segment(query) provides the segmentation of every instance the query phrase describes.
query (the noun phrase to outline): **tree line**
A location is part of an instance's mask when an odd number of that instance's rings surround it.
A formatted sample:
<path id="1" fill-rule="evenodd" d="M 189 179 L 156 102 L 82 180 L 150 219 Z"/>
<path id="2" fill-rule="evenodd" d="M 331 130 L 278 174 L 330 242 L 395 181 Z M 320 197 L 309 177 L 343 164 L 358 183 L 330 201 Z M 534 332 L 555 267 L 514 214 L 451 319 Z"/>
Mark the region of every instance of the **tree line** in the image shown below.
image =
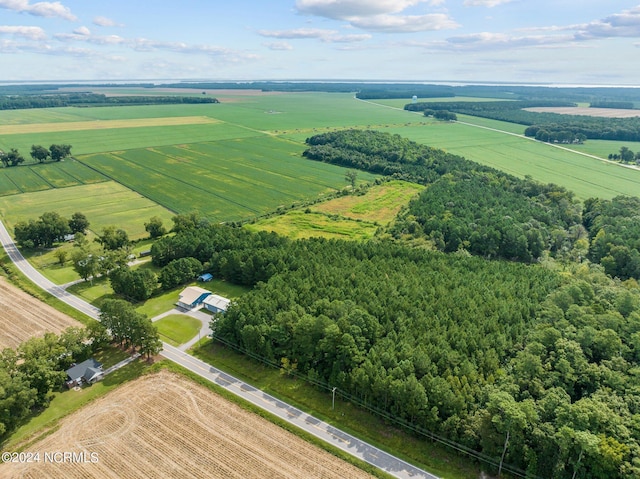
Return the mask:
<path id="1" fill-rule="evenodd" d="M 74 363 L 87 359 L 100 347 L 106 343 L 106 331 L 98 322 L 85 329 L 73 327 L 69 328 L 59 335 L 47 333 L 42 337 L 31 338 L 21 344 L 15 349 L 6 348 L 0 354 L 0 427 L 0 439 L 7 438 L 34 411 L 47 407 L 52 397 L 52 392 L 61 389 L 66 379 L 65 371 Z"/>
<path id="2" fill-rule="evenodd" d="M 429 186 L 399 216 L 390 232 L 396 238 L 425 238 L 435 248 L 447 252 L 462 250 L 488 258 L 501 258 L 519 261 L 537 261 L 546 254 L 564 260 L 573 260 L 588 257 L 593 262 L 602 264 L 612 277 L 640 279 L 640 244 L 637 240 L 637 197 L 619 197 L 612 200 L 589 199 L 582 205 L 575 199 L 573 193 L 558 185 L 538 183 L 530 178 L 520 179 L 494 169 L 385 133 L 347 130 L 314 136 L 307 141 L 310 146 L 303 154 L 308 158 L 395 176 Z"/>
<path id="3" fill-rule="evenodd" d="M 129 106 L 136 105 L 181 104 L 204 104 L 219 103 L 218 99 L 206 96 L 143 96 L 139 95 L 123 96 L 107 96 L 103 94 L 87 93 L 71 93 L 69 94 L 51 94 L 45 95 L 23 94 L 0 97 L 0 110 L 7 110 L 41 108 L 53 108 L 73 106 L 116 106 L 125 105 Z"/>
<path id="4" fill-rule="evenodd" d="M 58 162 L 70 156 L 72 146 L 67 144 L 52 144 L 48 149 L 40 145 L 32 145 L 30 153 L 31 158 L 36 162 L 43 163 L 48 160 Z M 0 150 L 0 160 L 4 167 L 16 166 L 24 162 L 25 160 L 24 156 L 15 148 L 11 148 L 7 153 Z"/>
<path id="5" fill-rule="evenodd" d="M 625 164 L 640 164 L 640 151 L 636 152 L 635 153 L 626 146 L 622 146 L 618 153 L 612 153 L 608 155 L 608 160 L 618 161 Z"/>
<path id="6" fill-rule="evenodd" d="M 525 108 L 575 106 L 575 103 L 563 101 L 551 101 L 523 100 L 517 101 L 457 102 L 421 102 L 413 104 L 407 104 L 404 108 L 409 111 L 444 110 L 519 124 L 526 125 L 524 135 L 544 141 L 567 143 L 580 142 L 590 139 L 596 139 L 630 141 L 640 141 L 640 117 L 624 118 L 602 118 L 583 115 L 569 115 L 546 112 L 536 112 L 525 110 Z"/>

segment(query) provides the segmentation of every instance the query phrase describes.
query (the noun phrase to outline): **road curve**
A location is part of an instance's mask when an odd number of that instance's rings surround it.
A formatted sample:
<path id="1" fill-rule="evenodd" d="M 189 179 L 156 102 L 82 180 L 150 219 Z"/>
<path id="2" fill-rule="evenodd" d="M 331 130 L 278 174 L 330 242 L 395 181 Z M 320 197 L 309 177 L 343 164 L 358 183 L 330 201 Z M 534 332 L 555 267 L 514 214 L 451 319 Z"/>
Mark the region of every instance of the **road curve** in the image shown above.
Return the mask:
<path id="1" fill-rule="evenodd" d="M 374 466 L 399 479 L 440 479 L 439 477 L 416 467 L 368 443 L 346 433 L 240 380 L 164 342 L 161 355 L 194 373 L 222 387 L 245 400 L 344 451 Z M 1 220 L 0 222 L 0 240 L 9 257 L 20 271 L 38 286 L 69 305 L 95 319 L 99 319 L 99 310 L 87 302 L 62 289 L 46 278 L 32 266 L 28 262 L 19 251 Z"/>

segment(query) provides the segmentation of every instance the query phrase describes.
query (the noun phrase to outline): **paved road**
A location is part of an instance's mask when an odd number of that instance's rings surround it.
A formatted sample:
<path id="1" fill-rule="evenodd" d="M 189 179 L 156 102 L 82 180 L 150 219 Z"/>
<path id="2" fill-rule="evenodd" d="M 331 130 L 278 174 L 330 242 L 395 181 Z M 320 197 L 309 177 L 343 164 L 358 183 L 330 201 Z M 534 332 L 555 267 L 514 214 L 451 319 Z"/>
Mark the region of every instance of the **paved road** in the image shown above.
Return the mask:
<path id="1" fill-rule="evenodd" d="M 198 359 L 191 356 L 177 348 L 165 345 L 163 356 L 239 396 L 257 406 L 285 420 L 340 449 L 369 463 L 387 472 L 395 477 L 405 479 L 438 479 L 438 477 L 416 467 L 344 432 L 252 386 L 237 379 Z"/>
<path id="2" fill-rule="evenodd" d="M 164 342 L 162 356 L 215 383 L 259 407 L 279 417 L 350 454 L 371 464 L 400 479 L 439 479 L 438 477 L 411 465 L 312 416 L 267 394 Z M 40 287 L 75 308 L 93 318 L 98 319 L 99 310 L 90 304 L 59 287 L 46 278 L 28 263 L 16 247 L 2 222 L 0 222 L 0 241 L 11 259 L 22 272 Z"/>

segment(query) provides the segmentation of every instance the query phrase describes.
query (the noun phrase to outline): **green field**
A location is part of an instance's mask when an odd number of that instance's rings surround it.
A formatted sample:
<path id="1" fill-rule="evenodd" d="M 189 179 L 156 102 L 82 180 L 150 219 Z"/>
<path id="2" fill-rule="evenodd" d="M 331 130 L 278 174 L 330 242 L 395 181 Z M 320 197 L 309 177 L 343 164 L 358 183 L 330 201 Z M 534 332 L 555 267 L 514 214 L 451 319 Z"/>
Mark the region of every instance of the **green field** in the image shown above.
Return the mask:
<path id="1" fill-rule="evenodd" d="M 67 159 L 58 163 L 52 163 L 38 164 L 0 169 L 0 196 L 5 196 L 44 190 L 97 183 L 109 180 L 105 176 L 79 163 L 73 159 Z"/>
<path id="2" fill-rule="evenodd" d="M 368 188 L 364 194 L 354 194 L 343 196 L 313 205 L 307 208 L 294 210 L 285 214 L 261 220 L 253 224 L 246 224 L 246 228 L 252 231 L 272 231 L 284 236 L 294 239 L 317 237 L 357 240 L 371 239 L 380 227 L 388 225 L 396 216 L 400 209 L 408 203 L 410 199 L 423 190 L 423 186 L 402 181 L 395 180 Z"/>
<path id="3" fill-rule="evenodd" d="M 174 346 L 178 346 L 187 342 L 196 336 L 201 329 L 202 323 L 197 319 L 187 315 L 181 314 L 173 314 L 162 318 L 154 322 L 157 327 L 163 341 L 165 341 Z"/>
<path id="4" fill-rule="evenodd" d="M 257 138 L 249 138 L 175 146 L 131 150 L 115 153 L 80 156 L 79 160 L 161 205 L 178 213 L 195 211 L 212 220 L 221 222 L 238 220 L 263 215 L 281 206 L 287 206 L 299 201 L 310 199 L 346 186 L 345 169 L 322 163 L 305 160 L 301 156 L 301 146 L 281 139 L 265 136 Z M 363 173 L 358 176 L 364 181 L 374 180 L 374 175 Z"/>
<path id="5" fill-rule="evenodd" d="M 100 233 L 102 228 L 109 225 L 114 225 L 127 231 L 131 240 L 148 236 L 144 228 L 144 223 L 153 216 L 159 216 L 169 228 L 173 213 L 135 192 L 113 181 L 106 181 L 101 183 L 27 193 L 17 195 L 0 197 L 0 214 L 9 231 L 13 231 L 13 226 L 19 221 L 35 219 L 45 212 L 55 211 L 68 219 L 74 212 L 81 212 L 85 214 L 90 223 L 90 229 L 94 232 Z"/>
<path id="6" fill-rule="evenodd" d="M 198 211 L 215 221 L 231 221 L 259 216 L 282 206 L 289 206 L 346 186 L 343 169 L 301 159 L 305 139 L 315 134 L 344 127 L 369 128 L 399 134 L 421 143 L 446 150 L 522 177 L 528 175 L 540 181 L 560 184 L 575 192 L 582 199 L 594 196 L 609 198 L 621 194 L 636 195 L 640 184 L 640 172 L 623 168 L 544 144 L 490 129 L 521 135 L 524 127 L 508 123 L 460 115 L 458 123 L 439 122 L 401 109 L 409 100 L 358 101 L 351 94 L 307 93 L 246 94 L 242 92 L 225 92 L 218 96 L 221 104 L 64 108 L 0 112 L 0 126 L 33 125 L 40 133 L 0 134 L 0 148 L 18 147 L 27 158 L 32 144 L 70 143 L 73 147 L 72 152 L 86 165 L 73 161 L 0 170 L 0 195 L 33 194 L 53 189 L 60 193 L 75 185 L 92 185 L 106 176 L 173 212 Z M 99 129 L 100 122 L 138 122 L 189 117 L 210 118 L 212 123 L 165 126 L 145 126 Z M 604 156 L 619 150 L 620 143 L 590 142 L 576 148 L 589 153 Z M 94 219 L 93 224 L 133 224 L 119 208 L 107 208 L 104 220 Z M 85 189 L 86 199 L 71 202 L 71 210 L 83 211 L 97 194 Z M 68 127 L 68 131 L 48 131 L 42 125 L 50 122 L 53 130 Z M 77 123 L 87 121 L 93 129 L 77 129 Z M 145 220 L 152 215 L 141 212 L 133 215 Z M 11 203 L 21 204 L 20 196 L 11 196 Z M 127 230 L 131 236 L 141 236 L 140 225 L 135 232 Z M 361 172 L 360 179 L 367 180 L 373 177 Z M 54 205 L 59 193 L 49 197 Z M 4 208 L 0 211 L 7 220 L 8 210 Z"/>

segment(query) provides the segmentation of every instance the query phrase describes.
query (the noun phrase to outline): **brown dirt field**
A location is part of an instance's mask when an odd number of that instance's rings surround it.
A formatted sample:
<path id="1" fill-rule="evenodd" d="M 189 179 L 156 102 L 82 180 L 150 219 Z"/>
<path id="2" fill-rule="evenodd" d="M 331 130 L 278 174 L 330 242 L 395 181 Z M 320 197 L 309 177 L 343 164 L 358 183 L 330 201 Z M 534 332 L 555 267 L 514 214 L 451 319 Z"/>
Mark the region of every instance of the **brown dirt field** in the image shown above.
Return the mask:
<path id="1" fill-rule="evenodd" d="M 23 341 L 35 336 L 42 336 L 46 332 L 60 333 L 69 326 L 83 327 L 81 323 L 46 304 L 36 299 L 9 283 L 0 276 L 0 350 L 7 348 L 14 348 Z"/>
<path id="2" fill-rule="evenodd" d="M 0 465 L 0 478 L 117 478 L 121 479 L 144 478 L 222 478 L 226 479 L 331 478 L 371 478 L 368 474 L 316 447 L 260 417 L 247 411 L 180 375 L 164 371 L 135 380 L 122 386 L 62 420 L 59 430 L 29 447 L 29 452 L 41 453 L 40 463 L 21 464 L 13 463 Z M 87 462 L 72 464 L 44 463 L 44 453 L 53 451 L 87 453 Z"/>
<path id="3" fill-rule="evenodd" d="M 148 127 L 167 126 L 221 123 L 219 121 L 209 117 L 201 116 L 193 116 L 191 117 L 174 117 L 154 118 L 111 120 L 100 120 L 76 122 L 43 123 L 33 124 L 7 125 L 3 127 L 2 134 L 8 134 L 40 133 L 90 130 L 112 129 L 123 128 Z"/>
<path id="4" fill-rule="evenodd" d="M 576 107 L 541 107 L 537 108 L 524 108 L 528 111 L 544 113 L 555 113 L 569 115 L 577 115 L 610 118 L 628 118 L 640 116 L 640 110 L 620 109 L 598 108 Z"/>

